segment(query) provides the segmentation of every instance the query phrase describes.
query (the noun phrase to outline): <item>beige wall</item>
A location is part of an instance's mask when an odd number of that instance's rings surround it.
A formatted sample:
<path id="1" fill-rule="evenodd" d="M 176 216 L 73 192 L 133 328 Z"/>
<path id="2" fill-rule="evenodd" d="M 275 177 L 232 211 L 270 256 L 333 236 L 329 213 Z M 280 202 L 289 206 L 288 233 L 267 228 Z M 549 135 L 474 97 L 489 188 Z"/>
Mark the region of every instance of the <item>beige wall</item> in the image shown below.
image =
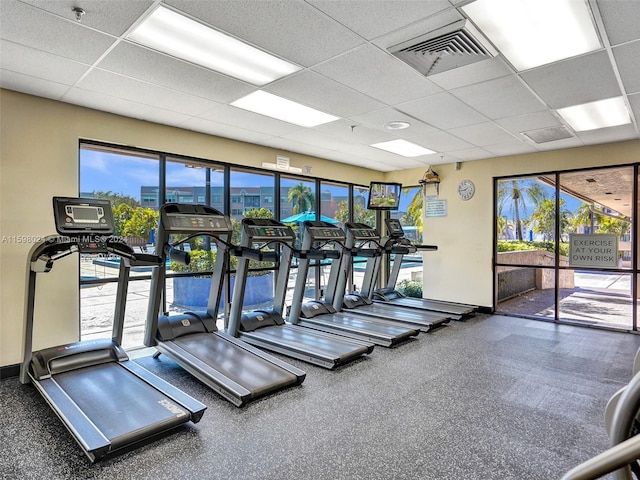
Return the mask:
<path id="1" fill-rule="evenodd" d="M 91 139 L 244 165 L 260 166 L 263 161 L 273 162 L 277 153 L 289 156 L 293 166 L 312 165 L 314 177 L 366 184 L 371 179 L 397 181 L 407 185 L 416 185 L 426 167 L 386 174 L 329 161 L 130 119 L 0 89 L 0 238 L 4 240 L 0 244 L 0 367 L 21 362 L 26 260 L 32 237 L 55 233 L 50 205 L 52 195 L 78 195 L 78 139 Z M 456 171 L 453 164 L 435 166 L 441 178 L 440 199 L 447 199 L 447 217 L 425 219 L 425 243 L 438 244 L 439 251 L 425 253 L 425 297 L 488 306 L 492 306 L 493 177 L 614 164 L 626 164 L 640 161 L 640 141 L 621 143 L 463 163 L 461 170 Z M 34 348 L 77 340 L 79 331 L 77 268 L 76 259 L 58 263 L 50 274 L 40 276 L 36 311 L 37 331 Z M 456 188 L 461 179 L 471 179 L 476 185 L 475 197 L 464 203 L 456 196 Z"/>
<path id="2" fill-rule="evenodd" d="M 288 155 L 293 166 L 312 165 L 313 176 L 355 183 L 365 183 L 372 179 L 382 180 L 383 173 L 297 154 L 127 118 L 5 90 L 0 91 L 0 367 L 21 362 L 26 268 L 26 259 L 34 238 L 55 233 L 51 207 L 52 195 L 78 196 L 78 139 L 90 139 L 243 165 L 260 166 L 263 161 L 274 163 L 276 155 Z M 35 348 L 76 341 L 79 334 L 79 299 L 77 257 L 57 263 L 51 273 L 38 276 Z"/>
<path id="3" fill-rule="evenodd" d="M 631 141 L 612 144 L 506 157 L 463 163 L 460 170 L 456 171 L 453 164 L 433 166 L 441 178 L 439 198 L 447 200 L 447 217 L 424 218 L 424 243 L 438 245 L 438 251 L 424 253 L 424 297 L 491 307 L 493 302 L 492 246 L 493 242 L 493 177 L 611 165 L 628 164 L 640 161 L 640 141 Z M 387 179 L 409 185 L 416 185 L 427 168 L 420 168 L 387 174 Z M 474 197 L 467 202 L 457 198 L 456 187 L 462 179 L 471 179 L 477 188 Z"/>

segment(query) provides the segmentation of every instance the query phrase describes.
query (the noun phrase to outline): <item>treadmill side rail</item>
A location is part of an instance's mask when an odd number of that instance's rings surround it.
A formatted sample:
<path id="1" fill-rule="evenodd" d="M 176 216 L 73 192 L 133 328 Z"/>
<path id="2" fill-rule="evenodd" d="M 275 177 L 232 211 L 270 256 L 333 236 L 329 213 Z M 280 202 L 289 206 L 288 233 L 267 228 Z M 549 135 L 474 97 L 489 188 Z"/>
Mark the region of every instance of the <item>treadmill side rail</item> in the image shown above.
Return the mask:
<path id="1" fill-rule="evenodd" d="M 175 387 L 132 361 L 127 361 L 119 364 L 143 380 L 163 394 L 182 406 L 190 413 L 190 420 L 194 423 L 198 423 L 202 417 L 207 407 L 203 404 L 181 390 Z"/>
<path id="2" fill-rule="evenodd" d="M 83 412 L 71 399 L 61 387 L 53 379 L 46 379 L 38 381 L 34 380 L 32 382 L 40 392 L 44 398 L 83 450 L 91 462 L 104 456 L 110 451 L 111 443 Z"/>

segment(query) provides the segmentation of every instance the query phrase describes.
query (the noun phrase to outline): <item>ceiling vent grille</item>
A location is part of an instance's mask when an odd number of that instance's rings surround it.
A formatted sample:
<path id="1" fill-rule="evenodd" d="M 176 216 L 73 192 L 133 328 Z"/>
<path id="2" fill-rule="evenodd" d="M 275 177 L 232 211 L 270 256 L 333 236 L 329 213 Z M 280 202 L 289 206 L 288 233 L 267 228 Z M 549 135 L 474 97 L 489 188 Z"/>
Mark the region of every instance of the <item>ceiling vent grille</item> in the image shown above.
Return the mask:
<path id="1" fill-rule="evenodd" d="M 574 135 L 566 126 L 562 125 L 561 126 L 557 126 L 522 132 L 521 134 L 537 144 L 540 144 L 574 137 Z"/>
<path id="2" fill-rule="evenodd" d="M 398 58 L 426 76 L 440 73 L 494 57 L 498 53 L 478 30 L 466 20 L 461 20 L 392 47 L 388 50 Z"/>

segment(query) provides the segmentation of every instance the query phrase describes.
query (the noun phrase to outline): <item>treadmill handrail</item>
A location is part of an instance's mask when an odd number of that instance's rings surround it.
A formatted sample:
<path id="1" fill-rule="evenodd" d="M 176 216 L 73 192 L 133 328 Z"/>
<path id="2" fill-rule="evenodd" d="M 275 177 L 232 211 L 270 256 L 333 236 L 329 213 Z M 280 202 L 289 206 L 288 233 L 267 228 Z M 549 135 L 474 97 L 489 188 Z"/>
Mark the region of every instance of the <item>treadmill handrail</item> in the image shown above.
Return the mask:
<path id="1" fill-rule="evenodd" d="M 595 479 L 612 472 L 621 470 L 623 473 L 618 478 L 632 480 L 631 475 L 623 468 L 640 457 L 640 434 L 614 446 L 594 457 L 573 468 L 564 475 L 560 480 L 590 480 Z"/>

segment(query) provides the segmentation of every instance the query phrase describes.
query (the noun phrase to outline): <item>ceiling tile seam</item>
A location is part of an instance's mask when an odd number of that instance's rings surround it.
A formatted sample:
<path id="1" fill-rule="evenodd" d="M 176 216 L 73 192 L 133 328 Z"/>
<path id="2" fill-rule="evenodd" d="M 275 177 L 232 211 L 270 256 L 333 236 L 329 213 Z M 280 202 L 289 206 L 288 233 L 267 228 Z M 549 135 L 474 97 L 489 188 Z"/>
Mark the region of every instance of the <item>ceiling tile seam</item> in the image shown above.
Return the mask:
<path id="1" fill-rule="evenodd" d="M 93 71 L 121 42 L 125 41 L 127 35 L 137 27 L 150 13 L 154 11 L 161 2 L 161 0 L 155 0 L 121 35 L 117 37 L 81 24 L 84 28 L 88 28 L 110 36 L 116 40 L 102 53 L 98 59 L 96 59 L 86 72 L 76 81 L 72 87 L 75 87 Z M 63 97 L 69 92 L 69 89 Z"/>
<path id="2" fill-rule="evenodd" d="M 621 92 L 633 126 L 634 126 L 636 134 L 640 136 L 640 130 L 632 108 L 623 82 L 619 70 L 612 48 L 599 8 L 594 0 L 590 0 L 591 11 L 599 34 L 612 67 L 619 88 Z"/>
<path id="3" fill-rule="evenodd" d="M 66 96 L 71 90 L 76 89 L 106 97 L 112 98 L 116 100 L 125 102 L 146 107 L 150 107 L 172 114 L 178 114 L 186 116 L 190 119 L 196 118 L 201 119 L 201 118 L 190 114 L 179 112 L 175 110 L 169 110 L 165 108 L 150 104 L 146 103 L 139 102 L 121 97 L 92 90 L 84 88 L 78 86 L 74 86 L 69 88 L 64 95 Z M 61 100 L 64 101 L 68 103 L 68 100 Z M 162 124 L 157 122 L 151 122 L 155 123 Z M 90 106 L 85 108 L 91 108 Z"/>
<path id="4" fill-rule="evenodd" d="M 469 127 L 476 125 L 480 125 L 484 123 L 490 123 L 518 141 L 522 140 L 518 136 L 507 130 L 496 122 L 495 120 L 491 119 L 468 104 L 458 97 L 453 94 L 452 91 L 445 92 L 429 95 L 420 99 L 428 99 L 428 97 L 436 95 L 448 94 L 458 100 L 466 106 L 474 111 L 487 120 L 485 121 L 462 126 L 458 128 Z M 439 132 L 443 132 L 457 139 L 470 144 L 478 148 L 482 148 L 482 146 L 471 142 L 452 133 L 450 131 L 439 128 L 423 120 L 418 120 L 423 123 L 434 128 Z M 403 114 L 415 118 L 411 115 L 403 111 L 400 107 L 393 108 Z M 423 146 L 430 148 L 427 144 Z"/>
<path id="5" fill-rule="evenodd" d="M 100 67 L 95 67 L 92 71 L 97 71 L 104 72 L 142 84 L 152 86 L 169 92 L 173 92 L 177 94 L 190 96 L 196 99 L 200 99 L 208 102 L 217 104 L 215 108 L 222 105 L 226 105 L 228 103 L 219 102 L 203 96 L 176 89 L 171 87 L 155 83 L 127 75 Z M 196 115 L 191 115 L 194 117 L 201 118 L 201 116 L 211 112 L 211 109 L 206 109 Z M 78 81 L 72 87 L 88 91 L 94 91 L 87 88 L 77 85 Z M 95 93 L 101 93 L 100 91 Z M 141 102 L 136 102 L 142 104 Z"/>
<path id="6" fill-rule="evenodd" d="M 38 80 L 47 82 L 65 87 L 65 92 L 59 96 L 43 97 L 41 98 L 48 98 L 60 101 L 62 101 L 62 98 L 66 93 L 72 86 L 52 80 L 46 79 L 32 75 L 21 72 L 19 72 L 0 67 L 0 72 L 3 71 L 14 73 L 22 76 L 32 78 Z M 34 93 L 27 93 L 28 95 L 41 96 Z M 0 88 L 8 88 L 1 85 L 0 84 Z"/>

